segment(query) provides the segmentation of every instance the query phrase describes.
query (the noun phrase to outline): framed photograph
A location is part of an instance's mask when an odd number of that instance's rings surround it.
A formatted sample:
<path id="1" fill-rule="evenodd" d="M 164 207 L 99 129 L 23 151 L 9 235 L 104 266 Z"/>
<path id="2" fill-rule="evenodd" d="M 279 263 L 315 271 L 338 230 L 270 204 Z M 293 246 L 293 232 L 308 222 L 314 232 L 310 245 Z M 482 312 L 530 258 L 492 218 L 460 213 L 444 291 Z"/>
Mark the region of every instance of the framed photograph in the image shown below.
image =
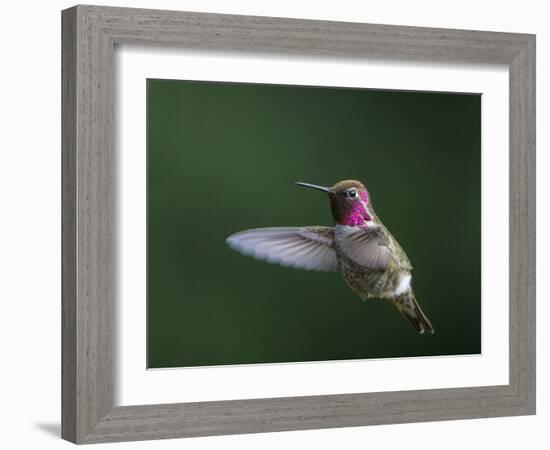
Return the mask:
<path id="1" fill-rule="evenodd" d="M 535 414 L 535 39 L 534 35 L 88 6 L 76 6 L 62 12 L 63 152 L 62 437 L 76 444 Z"/>

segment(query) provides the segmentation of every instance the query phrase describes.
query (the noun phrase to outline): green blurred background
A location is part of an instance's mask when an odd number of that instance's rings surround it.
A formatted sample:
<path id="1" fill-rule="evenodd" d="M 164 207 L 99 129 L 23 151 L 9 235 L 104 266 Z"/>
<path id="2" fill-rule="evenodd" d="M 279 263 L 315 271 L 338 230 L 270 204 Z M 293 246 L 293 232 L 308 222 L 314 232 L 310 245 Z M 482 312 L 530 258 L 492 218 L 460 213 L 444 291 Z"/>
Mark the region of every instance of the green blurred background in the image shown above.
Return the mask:
<path id="1" fill-rule="evenodd" d="M 148 79 L 148 368 L 210 365 L 467 354 L 481 353 L 481 96 L 474 95 L 162 80 Z M 375 300 L 362 302 L 336 273 L 307 272 L 271 265 L 234 252 L 224 242 L 228 235 L 249 228 L 279 226 L 328 225 L 332 223 L 326 195 L 294 186 L 296 180 L 328 185 L 343 179 L 362 180 L 370 191 L 377 214 L 404 248 L 414 266 L 413 283 L 417 299 L 435 327 L 435 335 L 419 335 L 388 301 Z"/>

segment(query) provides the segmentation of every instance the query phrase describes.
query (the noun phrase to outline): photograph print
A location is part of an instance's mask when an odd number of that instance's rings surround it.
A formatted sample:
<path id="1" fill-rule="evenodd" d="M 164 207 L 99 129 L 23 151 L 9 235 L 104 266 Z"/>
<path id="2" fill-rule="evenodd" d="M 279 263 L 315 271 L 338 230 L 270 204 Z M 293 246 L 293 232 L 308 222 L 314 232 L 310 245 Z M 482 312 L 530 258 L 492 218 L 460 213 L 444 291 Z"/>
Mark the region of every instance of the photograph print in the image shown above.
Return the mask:
<path id="1" fill-rule="evenodd" d="M 481 94 L 404 91 L 355 88 L 147 79 L 147 367 L 151 369 L 248 364 L 287 363 L 481 354 Z"/>

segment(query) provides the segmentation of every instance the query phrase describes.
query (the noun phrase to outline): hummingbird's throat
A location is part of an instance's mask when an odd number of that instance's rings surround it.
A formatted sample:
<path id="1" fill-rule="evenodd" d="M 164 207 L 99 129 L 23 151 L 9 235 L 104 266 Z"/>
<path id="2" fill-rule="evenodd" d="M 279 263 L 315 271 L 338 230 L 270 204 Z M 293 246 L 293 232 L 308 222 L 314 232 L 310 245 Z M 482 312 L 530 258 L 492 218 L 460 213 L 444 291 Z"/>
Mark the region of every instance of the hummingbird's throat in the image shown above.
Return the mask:
<path id="1" fill-rule="evenodd" d="M 372 217 L 368 211 L 368 195 L 362 191 L 360 198 L 352 204 L 351 208 L 347 209 L 341 221 L 342 225 L 357 226 L 362 226 L 367 224 L 365 223 L 372 221 Z"/>
<path id="2" fill-rule="evenodd" d="M 352 226 L 360 226 L 364 225 L 368 222 L 372 221 L 372 217 L 368 213 L 366 210 L 357 208 L 353 210 L 343 218 L 342 224 Z"/>

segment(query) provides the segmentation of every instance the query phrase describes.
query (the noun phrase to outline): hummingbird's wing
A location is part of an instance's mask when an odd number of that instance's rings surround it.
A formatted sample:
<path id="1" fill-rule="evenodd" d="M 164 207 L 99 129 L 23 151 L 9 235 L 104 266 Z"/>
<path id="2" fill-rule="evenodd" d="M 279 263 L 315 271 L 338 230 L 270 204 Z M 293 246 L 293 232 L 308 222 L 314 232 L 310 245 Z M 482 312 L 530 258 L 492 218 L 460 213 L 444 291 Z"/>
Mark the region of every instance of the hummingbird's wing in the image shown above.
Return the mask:
<path id="1" fill-rule="evenodd" d="M 388 246 L 388 238 L 380 227 L 376 226 L 374 227 L 357 227 L 342 237 L 339 241 L 339 245 L 343 253 L 359 265 L 373 269 L 380 269 L 385 270 L 388 266 L 391 260 L 392 254 L 391 250 Z"/>
<path id="2" fill-rule="evenodd" d="M 337 271 L 337 259 L 334 247 L 334 232 L 332 228 L 318 226 L 320 227 L 286 227 L 262 228 L 243 231 L 230 236 L 225 240 L 231 248 L 243 254 L 268 262 L 301 269 L 319 271 Z"/>

